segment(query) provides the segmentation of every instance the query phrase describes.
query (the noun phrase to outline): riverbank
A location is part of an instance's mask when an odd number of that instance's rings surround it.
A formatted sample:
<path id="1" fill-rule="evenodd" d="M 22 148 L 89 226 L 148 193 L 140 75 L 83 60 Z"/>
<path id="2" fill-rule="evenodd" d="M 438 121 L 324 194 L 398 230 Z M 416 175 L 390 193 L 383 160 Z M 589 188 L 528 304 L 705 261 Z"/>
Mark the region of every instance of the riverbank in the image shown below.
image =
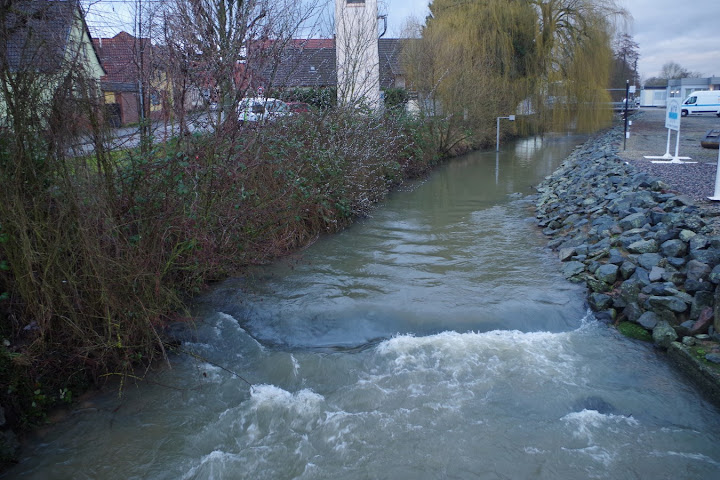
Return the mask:
<path id="1" fill-rule="evenodd" d="M 19 446 L 15 435 L 45 424 L 52 407 L 71 404 L 79 395 L 115 377 L 130 380 L 143 375 L 174 346 L 168 325 L 187 321 L 186 303 L 215 280 L 301 249 L 325 234 L 336 232 L 367 213 L 405 178 L 421 175 L 441 161 L 430 131 L 420 122 L 393 116 L 369 117 L 335 109 L 329 113 L 290 118 L 251 130 L 232 123 L 206 136 L 190 135 L 148 148 L 118 152 L 98 147 L 94 156 L 52 156 L 51 169 L 33 170 L 34 161 L 47 158 L 40 147 L 27 162 L 12 147 L 24 142 L 1 142 L 0 150 L 15 162 L 0 169 L 9 187 L 0 193 L 0 456 L 0 465 L 15 458 Z"/>
<path id="2" fill-rule="evenodd" d="M 590 140 L 573 152 L 555 173 L 537 187 L 536 208 L 538 223 L 562 262 L 564 275 L 572 281 L 585 283 L 588 288 L 588 302 L 598 318 L 612 323 L 622 330 L 649 339 L 682 369 L 690 380 L 696 383 L 713 403 L 720 405 L 720 232 L 718 219 L 720 208 L 704 197 L 713 194 L 717 151 L 700 149 L 700 137 L 718 120 L 714 117 L 695 117 L 684 119 L 680 137 L 680 155 L 693 157 L 697 164 L 653 164 L 643 156 L 665 154 L 667 134 L 664 124 L 664 111 L 644 111 L 634 115 L 630 138 L 623 150 L 623 125 L 619 124 Z M 674 153 L 674 133 L 670 152 Z"/>

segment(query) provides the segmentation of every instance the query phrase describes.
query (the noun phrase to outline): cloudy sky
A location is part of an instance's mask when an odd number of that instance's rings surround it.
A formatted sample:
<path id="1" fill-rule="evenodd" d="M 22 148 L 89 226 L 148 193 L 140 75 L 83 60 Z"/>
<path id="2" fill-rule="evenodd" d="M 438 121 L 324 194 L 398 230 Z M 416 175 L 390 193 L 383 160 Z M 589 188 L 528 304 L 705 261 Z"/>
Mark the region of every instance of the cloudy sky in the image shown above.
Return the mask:
<path id="1" fill-rule="evenodd" d="M 628 10 L 633 18 L 629 31 L 639 45 L 640 55 L 639 68 L 642 78 L 656 76 L 665 62 L 673 61 L 690 71 L 702 73 L 703 76 L 720 75 L 720 0 L 689 0 L 681 3 L 676 0 L 619 0 L 619 4 Z M 379 0 L 380 11 L 388 14 L 389 36 L 400 36 L 407 17 L 412 15 L 422 21 L 427 13 L 428 0 Z"/>

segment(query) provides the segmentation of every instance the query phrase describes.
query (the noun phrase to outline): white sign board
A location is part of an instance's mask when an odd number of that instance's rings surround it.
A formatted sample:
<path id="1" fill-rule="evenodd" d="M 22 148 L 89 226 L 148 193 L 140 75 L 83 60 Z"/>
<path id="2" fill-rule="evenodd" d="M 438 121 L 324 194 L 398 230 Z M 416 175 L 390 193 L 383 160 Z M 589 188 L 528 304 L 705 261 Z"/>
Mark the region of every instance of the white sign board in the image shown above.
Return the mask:
<path id="1" fill-rule="evenodd" d="M 681 98 L 677 97 L 671 97 L 667 99 L 666 119 L 665 124 L 666 128 L 678 131 L 680 130 L 681 108 Z"/>

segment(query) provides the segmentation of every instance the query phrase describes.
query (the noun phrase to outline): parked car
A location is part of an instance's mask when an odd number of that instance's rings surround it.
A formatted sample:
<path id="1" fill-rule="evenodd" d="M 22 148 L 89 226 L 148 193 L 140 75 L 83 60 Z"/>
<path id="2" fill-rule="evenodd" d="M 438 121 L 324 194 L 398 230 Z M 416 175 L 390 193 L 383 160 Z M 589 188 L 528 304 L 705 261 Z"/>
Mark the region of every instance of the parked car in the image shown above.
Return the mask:
<path id="1" fill-rule="evenodd" d="M 291 112 L 296 113 L 308 113 L 311 111 L 310 106 L 309 104 L 302 102 L 288 102 L 287 104 Z"/>
<path id="2" fill-rule="evenodd" d="M 281 100 L 273 98 L 251 97 L 242 100 L 238 107 L 238 118 L 241 123 L 247 122 L 257 124 L 263 123 L 267 121 L 272 121 L 280 117 L 283 117 L 292 114 L 287 104 Z"/>

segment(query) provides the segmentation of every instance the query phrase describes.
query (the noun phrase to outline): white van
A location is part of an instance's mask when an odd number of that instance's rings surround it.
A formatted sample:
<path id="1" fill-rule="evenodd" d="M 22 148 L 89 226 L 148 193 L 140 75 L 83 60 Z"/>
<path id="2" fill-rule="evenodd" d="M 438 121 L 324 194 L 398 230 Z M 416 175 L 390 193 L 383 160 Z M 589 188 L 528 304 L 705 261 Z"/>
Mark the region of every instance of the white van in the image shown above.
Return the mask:
<path id="1" fill-rule="evenodd" d="M 681 114 L 683 117 L 690 114 L 709 113 L 714 113 L 720 118 L 720 90 L 715 90 L 713 91 L 696 91 L 689 95 L 682 105 L 681 110 Z"/>

